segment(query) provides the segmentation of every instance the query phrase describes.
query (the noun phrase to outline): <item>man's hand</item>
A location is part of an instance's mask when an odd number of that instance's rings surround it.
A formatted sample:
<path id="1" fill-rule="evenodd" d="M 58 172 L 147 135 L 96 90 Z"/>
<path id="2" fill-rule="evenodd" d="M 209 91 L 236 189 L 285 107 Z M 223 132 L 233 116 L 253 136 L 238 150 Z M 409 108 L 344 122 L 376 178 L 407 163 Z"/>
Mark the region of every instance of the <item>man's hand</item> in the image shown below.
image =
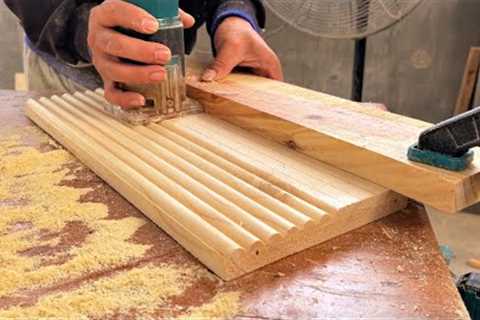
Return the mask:
<path id="1" fill-rule="evenodd" d="M 104 81 L 105 96 L 108 101 L 126 108 L 142 106 L 145 104 L 145 98 L 138 93 L 122 91 L 115 86 L 116 82 L 132 84 L 144 84 L 160 82 L 165 79 L 165 70 L 163 66 L 171 59 L 171 52 L 167 47 L 161 44 L 133 38 L 117 32 L 113 28 L 120 27 L 146 34 L 154 34 L 159 28 L 158 21 L 145 10 L 121 0 L 107 0 L 91 10 L 89 21 L 88 42 L 92 58 L 92 62 Z M 185 28 L 193 27 L 194 21 L 193 17 L 181 11 L 181 18 Z M 135 65 L 122 62 L 120 58 L 128 59 L 139 62 L 145 63 L 145 65 Z"/>
<path id="2" fill-rule="evenodd" d="M 277 56 L 261 37 L 247 21 L 238 17 L 227 17 L 219 26 L 216 31 L 214 38 L 214 44 L 217 51 L 217 56 L 214 62 L 203 74 L 202 80 L 207 81 L 219 80 L 225 77 L 237 66 L 248 67 L 252 69 L 255 74 L 277 80 L 283 80 L 283 75 L 281 65 Z"/>

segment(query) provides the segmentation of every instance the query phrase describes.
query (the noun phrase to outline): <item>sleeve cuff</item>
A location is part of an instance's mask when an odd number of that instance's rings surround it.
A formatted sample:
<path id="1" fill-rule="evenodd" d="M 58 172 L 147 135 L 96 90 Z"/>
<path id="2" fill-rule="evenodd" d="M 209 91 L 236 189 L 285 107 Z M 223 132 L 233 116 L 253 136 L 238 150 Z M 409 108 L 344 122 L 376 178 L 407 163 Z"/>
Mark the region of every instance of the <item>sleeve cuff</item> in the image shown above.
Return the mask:
<path id="1" fill-rule="evenodd" d="M 221 23 L 225 19 L 229 17 L 237 17 L 242 18 L 248 22 L 249 22 L 252 27 L 255 31 L 260 33 L 261 29 L 257 22 L 256 18 L 251 16 L 251 15 L 240 9 L 232 8 L 231 9 L 227 9 L 223 11 L 214 17 L 210 30 L 210 35 L 214 35 L 218 27 Z"/>
<path id="2" fill-rule="evenodd" d="M 232 1 L 226 1 L 219 6 L 214 14 L 208 29 L 210 35 L 213 37 L 218 27 L 222 22 L 225 19 L 233 16 L 241 18 L 249 22 L 252 27 L 255 31 L 260 33 L 264 24 L 265 19 L 264 15 L 263 6 L 260 4 L 258 5 L 255 0 L 254 1 L 246 0 L 234 0 Z"/>

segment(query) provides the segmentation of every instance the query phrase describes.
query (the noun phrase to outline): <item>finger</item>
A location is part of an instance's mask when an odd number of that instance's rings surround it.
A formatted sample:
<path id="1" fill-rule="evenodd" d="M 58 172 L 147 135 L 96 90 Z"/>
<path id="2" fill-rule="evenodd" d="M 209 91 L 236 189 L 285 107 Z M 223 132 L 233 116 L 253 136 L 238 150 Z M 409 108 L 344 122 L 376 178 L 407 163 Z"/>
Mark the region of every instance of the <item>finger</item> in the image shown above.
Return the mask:
<path id="1" fill-rule="evenodd" d="M 118 89 L 113 81 L 108 80 L 104 82 L 105 98 L 111 103 L 120 106 L 125 109 L 141 107 L 145 105 L 145 98 L 141 94 L 133 92 L 125 91 Z"/>
<path id="2" fill-rule="evenodd" d="M 282 67 L 280 62 L 276 56 L 272 61 L 272 62 L 269 69 L 268 76 L 271 79 L 279 81 L 283 81 L 284 79 Z"/>
<path id="3" fill-rule="evenodd" d="M 279 60 L 276 55 L 272 53 L 266 57 L 263 58 L 261 57 L 254 61 L 247 62 L 243 62 L 239 65 L 243 67 L 250 67 L 254 74 L 264 77 L 269 78 L 274 80 L 283 81 L 283 73 L 280 61 Z"/>
<path id="4" fill-rule="evenodd" d="M 169 48 L 159 43 L 132 38 L 108 28 L 104 28 L 96 35 L 94 42 L 94 48 L 112 56 L 124 58 L 139 62 L 142 62 L 148 64 L 156 64 L 165 65 L 171 58 L 171 53 Z"/>
<path id="5" fill-rule="evenodd" d="M 145 10 L 137 6 L 121 0 L 106 0 L 101 4 L 93 8 L 92 10 L 90 19 L 105 27 L 122 27 L 142 33 L 150 34 L 156 32 L 159 27 L 158 21 Z"/>
<path id="6" fill-rule="evenodd" d="M 231 46 L 220 48 L 218 53 L 212 65 L 209 66 L 205 71 L 202 76 L 202 80 L 208 82 L 225 78 L 242 60 L 241 56 L 235 48 Z"/>
<path id="7" fill-rule="evenodd" d="M 274 61 L 269 61 L 271 62 L 266 62 L 263 66 L 257 69 L 254 69 L 254 73 L 259 72 L 259 76 L 260 75 L 264 77 L 269 78 L 274 80 L 283 81 L 283 72 L 280 64 Z"/>
<path id="8" fill-rule="evenodd" d="M 94 64 L 101 75 L 106 78 L 118 82 L 136 84 L 143 84 L 156 83 L 164 80 L 166 75 L 166 71 L 164 67 L 157 65 L 136 65 L 121 62 L 111 57 L 104 55 L 99 58 L 95 56 Z"/>
<path id="9" fill-rule="evenodd" d="M 195 24 L 195 20 L 193 16 L 187 13 L 180 9 L 180 15 L 184 28 L 190 28 Z"/>

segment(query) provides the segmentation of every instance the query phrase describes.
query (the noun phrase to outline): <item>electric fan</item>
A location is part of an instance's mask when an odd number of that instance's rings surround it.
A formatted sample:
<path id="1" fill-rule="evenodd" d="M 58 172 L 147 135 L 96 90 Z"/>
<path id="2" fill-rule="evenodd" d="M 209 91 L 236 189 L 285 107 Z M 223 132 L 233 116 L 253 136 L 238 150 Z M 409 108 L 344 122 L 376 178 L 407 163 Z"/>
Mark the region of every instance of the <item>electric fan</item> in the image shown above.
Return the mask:
<path id="1" fill-rule="evenodd" d="M 390 27 L 401 20 L 414 10 L 423 0 L 264 0 L 265 5 L 270 11 L 287 24 L 300 31 L 314 36 L 335 39 L 351 39 L 355 41 L 355 51 L 354 55 L 352 93 L 351 98 L 355 101 L 362 101 L 362 95 L 367 41 L 367 37 Z"/>

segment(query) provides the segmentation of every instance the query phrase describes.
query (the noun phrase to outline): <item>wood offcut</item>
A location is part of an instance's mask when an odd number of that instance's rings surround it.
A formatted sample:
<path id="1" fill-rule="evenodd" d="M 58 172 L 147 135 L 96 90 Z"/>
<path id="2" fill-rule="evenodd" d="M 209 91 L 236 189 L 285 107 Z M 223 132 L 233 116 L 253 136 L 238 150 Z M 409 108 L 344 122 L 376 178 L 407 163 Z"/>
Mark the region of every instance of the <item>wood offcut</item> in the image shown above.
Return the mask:
<path id="1" fill-rule="evenodd" d="M 475 92 L 475 87 L 477 83 L 478 79 L 480 63 L 480 47 L 472 47 L 469 52 L 461 85 L 454 112 L 454 115 L 458 115 L 466 112 L 471 109 L 474 96 Z"/>
<path id="2" fill-rule="evenodd" d="M 160 125 L 134 127 L 118 122 L 102 111 L 106 102 L 99 93 L 87 92 L 28 101 L 26 110 L 27 116 L 45 130 L 202 262 L 221 277 L 228 280 L 236 278 L 255 269 L 378 219 L 405 207 L 406 199 L 393 192 L 317 161 L 207 115 L 196 115 L 165 121 Z"/>

